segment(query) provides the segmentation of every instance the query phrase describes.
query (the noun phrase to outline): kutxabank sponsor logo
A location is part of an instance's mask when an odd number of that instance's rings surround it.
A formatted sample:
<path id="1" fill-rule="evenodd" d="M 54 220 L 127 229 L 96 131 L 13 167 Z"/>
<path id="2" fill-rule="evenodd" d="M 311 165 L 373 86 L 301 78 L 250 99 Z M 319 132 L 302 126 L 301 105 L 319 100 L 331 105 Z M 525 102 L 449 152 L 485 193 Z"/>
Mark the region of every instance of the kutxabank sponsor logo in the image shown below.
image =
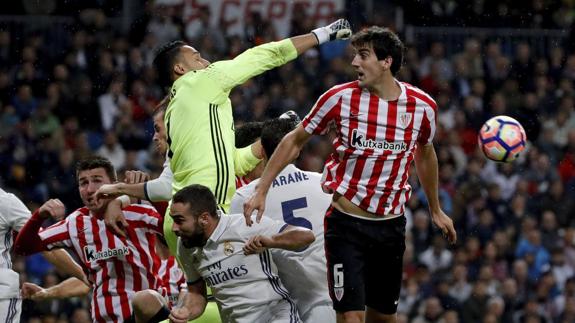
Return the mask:
<path id="1" fill-rule="evenodd" d="M 351 145 L 358 149 L 388 150 L 396 152 L 407 151 L 407 144 L 404 142 L 395 142 L 381 141 L 370 139 L 366 139 L 364 135 L 359 133 L 357 129 L 354 129 L 352 132 Z"/>
<path id="2" fill-rule="evenodd" d="M 124 256 L 130 254 L 130 249 L 126 246 L 121 247 L 117 248 L 110 248 L 99 251 L 93 246 L 85 246 L 84 249 L 85 257 L 87 262 L 92 262 L 100 260 L 105 260 L 114 257 L 119 257 Z"/>

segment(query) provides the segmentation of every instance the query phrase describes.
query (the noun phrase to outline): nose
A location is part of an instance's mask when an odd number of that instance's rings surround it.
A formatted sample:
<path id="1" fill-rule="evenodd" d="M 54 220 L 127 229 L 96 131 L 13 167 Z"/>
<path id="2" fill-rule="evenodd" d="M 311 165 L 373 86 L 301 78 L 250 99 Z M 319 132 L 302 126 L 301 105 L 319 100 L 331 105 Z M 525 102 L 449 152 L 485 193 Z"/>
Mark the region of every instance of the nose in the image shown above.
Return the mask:
<path id="1" fill-rule="evenodd" d="M 351 65 L 355 67 L 359 67 L 359 59 L 358 55 L 355 55 L 351 63 Z"/>
<path id="2" fill-rule="evenodd" d="M 175 222 L 172 224 L 172 228 L 171 228 L 175 235 L 178 236 L 179 236 L 180 230 L 179 231 L 179 227 Z"/>

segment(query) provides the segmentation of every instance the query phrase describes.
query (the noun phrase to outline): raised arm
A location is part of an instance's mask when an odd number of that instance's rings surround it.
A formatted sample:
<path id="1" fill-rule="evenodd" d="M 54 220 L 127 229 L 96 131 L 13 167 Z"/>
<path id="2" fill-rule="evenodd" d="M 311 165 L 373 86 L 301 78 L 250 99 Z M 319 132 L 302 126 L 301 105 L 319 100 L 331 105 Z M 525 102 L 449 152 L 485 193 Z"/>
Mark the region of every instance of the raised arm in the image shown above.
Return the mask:
<path id="1" fill-rule="evenodd" d="M 278 146 L 268 162 L 253 195 L 248 199 L 244 205 L 244 216 L 248 226 L 252 226 L 251 214 L 257 209 L 257 214 L 256 221 L 259 223 L 265 208 L 265 198 L 270 187 L 277 175 L 291 162 L 296 159 L 305 143 L 311 138 L 311 134 L 307 133 L 301 124 L 299 126 L 284 137 Z"/>
<path id="2" fill-rule="evenodd" d="M 42 205 L 31 217 L 20 231 L 17 236 L 14 246 L 14 253 L 26 256 L 47 250 L 48 250 L 47 244 L 42 239 L 39 234 L 43 221 L 49 217 L 58 218 L 63 218 L 65 211 L 65 207 L 61 201 L 57 199 L 51 199 Z M 62 241 L 70 238 L 66 228 L 61 234 L 53 236 L 54 242 Z M 60 225 L 65 226 L 64 220 L 48 228 L 49 229 L 54 228 Z M 51 231 L 55 232 L 58 230 L 49 230 Z"/>
<path id="3" fill-rule="evenodd" d="M 218 75 L 217 84 L 221 85 L 224 91 L 229 91 L 234 87 L 243 83 L 249 79 L 266 71 L 285 64 L 316 45 L 332 40 L 349 38 L 352 34 L 350 24 L 344 19 L 340 19 L 335 22 L 327 26 L 315 29 L 307 34 L 297 36 L 277 42 L 272 42 L 260 45 L 247 50 L 232 60 L 216 62 L 207 68 L 218 72 L 212 75 Z"/>

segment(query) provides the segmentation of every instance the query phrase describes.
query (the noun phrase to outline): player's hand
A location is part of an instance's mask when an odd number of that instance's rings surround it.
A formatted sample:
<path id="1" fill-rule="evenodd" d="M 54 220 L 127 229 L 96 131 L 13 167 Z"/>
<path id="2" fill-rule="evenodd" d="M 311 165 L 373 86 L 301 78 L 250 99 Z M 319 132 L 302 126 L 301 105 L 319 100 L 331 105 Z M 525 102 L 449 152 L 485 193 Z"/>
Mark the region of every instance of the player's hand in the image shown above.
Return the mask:
<path id="1" fill-rule="evenodd" d="M 140 171 L 126 171 L 125 173 L 125 177 L 124 182 L 128 184 L 137 184 L 145 182 L 150 180 L 150 176 L 148 173 Z"/>
<path id="2" fill-rule="evenodd" d="M 433 223 L 439 228 L 444 236 L 451 244 L 455 244 L 457 240 L 457 236 L 452 219 L 448 216 L 441 210 L 438 211 L 434 212 L 433 211 L 431 215 Z"/>
<path id="3" fill-rule="evenodd" d="M 113 200 L 109 202 L 106 208 L 104 219 L 105 224 L 111 229 L 113 233 L 122 237 L 126 237 L 126 233 L 125 229 L 129 226 L 127 222 L 122 211 L 121 201 L 117 200 Z"/>
<path id="4" fill-rule="evenodd" d="M 260 235 L 256 235 L 248 240 L 244 246 L 243 249 L 245 255 L 256 254 L 260 253 L 264 251 L 270 246 L 272 242 L 271 238 L 264 236 Z"/>
<path id="5" fill-rule="evenodd" d="M 45 289 L 35 284 L 26 282 L 22 284 L 21 293 L 22 298 L 27 299 L 34 300 L 34 301 L 47 299 L 48 298 L 48 294 Z"/>
<path id="6" fill-rule="evenodd" d="M 256 221 L 258 224 L 260 221 L 262 216 L 265 209 L 265 194 L 259 193 L 256 189 L 256 191 L 244 204 L 244 215 L 246 222 L 247 226 L 251 226 L 253 224 L 252 217 L 252 213 L 257 210 Z"/>
<path id="7" fill-rule="evenodd" d="M 50 217 L 57 221 L 64 219 L 65 215 L 65 207 L 63 203 L 58 199 L 51 199 L 46 202 L 38 209 L 38 213 L 42 219 L 46 219 Z"/>
<path id="8" fill-rule="evenodd" d="M 117 183 L 113 184 L 103 184 L 94 194 L 96 201 L 98 201 L 102 199 L 112 199 L 116 198 L 121 195 L 122 195 L 120 188 L 120 183 Z"/>
<path id="9" fill-rule="evenodd" d="M 169 318 L 170 322 L 179 323 L 187 323 L 191 315 L 190 311 L 187 307 L 183 306 L 181 307 L 177 307 L 172 309 L 170 313 Z"/>
<path id="10" fill-rule="evenodd" d="M 332 40 L 342 39 L 342 40 L 350 38 L 352 34 L 350 23 L 345 19 L 338 19 L 338 20 L 326 26 L 315 29 L 312 32 L 318 40 L 318 44 L 322 44 L 328 41 L 334 41 Z"/>

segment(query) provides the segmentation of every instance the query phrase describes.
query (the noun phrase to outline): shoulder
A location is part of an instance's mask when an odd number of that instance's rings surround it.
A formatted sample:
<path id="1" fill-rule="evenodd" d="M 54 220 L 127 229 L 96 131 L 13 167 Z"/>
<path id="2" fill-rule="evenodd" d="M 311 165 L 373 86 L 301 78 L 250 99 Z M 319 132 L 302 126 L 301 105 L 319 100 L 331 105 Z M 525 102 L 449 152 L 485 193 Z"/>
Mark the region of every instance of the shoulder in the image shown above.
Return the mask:
<path id="1" fill-rule="evenodd" d="M 341 94 L 346 90 L 357 90 L 361 91 L 361 89 L 358 84 L 358 81 L 354 81 L 350 82 L 336 85 L 332 87 L 323 94 L 322 96 L 327 97 L 335 96 Z"/>
<path id="2" fill-rule="evenodd" d="M 239 197 L 246 198 L 250 196 L 253 191 L 254 191 L 257 184 L 258 182 L 259 184 L 259 178 L 258 178 L 243 186 L 237 189 L 235 195 L 237 195 Z"/>
<path id="3" fill-rule="evenodd" d="M 418 102 L 419 103 L 428 106 L 434 110 L 438 109 L 437 108 L 437 105 L 434 99 L 427 93 L 421 89 L 411 84 L 405 82 L 401 82 L 401 84 L 405 86 L 406 91 L 406 95 L 409 99 L 409 97 L 415 98 Z"/>
<path id="4" fill-rule="evenodd" d="M 141 215 L 145 216 L 158 217 L 159 215 L 155 208 L 154 207 L 150 205 L 140 204 L 132 204 L 127 206 L 122 209 L 126 215 L 126 213 L 128 213 Z"/>

